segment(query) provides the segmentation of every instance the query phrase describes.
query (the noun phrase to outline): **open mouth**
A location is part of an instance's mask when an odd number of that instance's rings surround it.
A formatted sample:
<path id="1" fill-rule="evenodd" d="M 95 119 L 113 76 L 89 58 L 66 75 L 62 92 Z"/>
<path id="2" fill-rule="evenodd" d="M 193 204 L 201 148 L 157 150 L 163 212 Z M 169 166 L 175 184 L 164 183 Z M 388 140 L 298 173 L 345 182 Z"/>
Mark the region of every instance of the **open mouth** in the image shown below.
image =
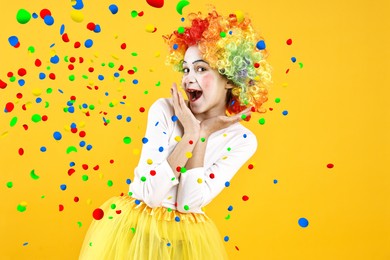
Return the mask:
<path id="1" fill-rule="evenodd" d="M 202 95 L 202 91 L 199 90 L 189 89 L 188 88 L 187 92 L 189 96 L 189 100 L 192 102 L 194 102 L 199 99 Z"/>

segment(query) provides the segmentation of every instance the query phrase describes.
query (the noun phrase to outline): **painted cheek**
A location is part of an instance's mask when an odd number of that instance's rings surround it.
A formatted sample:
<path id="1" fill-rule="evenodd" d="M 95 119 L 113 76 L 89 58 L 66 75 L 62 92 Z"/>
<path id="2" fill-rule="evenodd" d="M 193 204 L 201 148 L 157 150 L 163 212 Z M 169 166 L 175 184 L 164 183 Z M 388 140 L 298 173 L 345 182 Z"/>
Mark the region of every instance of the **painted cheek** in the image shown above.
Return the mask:
<path id="1" fill-rule="evenodd" d="M 203 87 L 201 88 L 208 88 L 213 85 L 214 81 L 214 79 L 213 75 L 209 74 L 205 74 L 202 79 L 202 81 L 200 85 Z"/>

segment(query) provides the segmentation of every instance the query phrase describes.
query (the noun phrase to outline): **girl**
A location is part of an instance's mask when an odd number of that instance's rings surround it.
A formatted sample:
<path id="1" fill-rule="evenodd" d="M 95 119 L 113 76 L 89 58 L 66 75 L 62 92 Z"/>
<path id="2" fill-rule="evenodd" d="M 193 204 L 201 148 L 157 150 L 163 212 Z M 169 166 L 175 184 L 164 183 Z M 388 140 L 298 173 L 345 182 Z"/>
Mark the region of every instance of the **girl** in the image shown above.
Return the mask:
<path id="1" fill-rule="evenodd" d="M 128 195 L 114 197 L 105 202 L 100 208 L 104 210 L 104 218 L 92 222 L 84 241 L 79 259 L 228 259 L 221 236 L 212 220 L 201 209 L 211 202 L 229 183 L 235 174 L 255 152 L 257 148 L 257 137 L 239 122 L 250 118 L 251 112 L 265 112 L 261 105 L 267 100 L 267 87 L 271 80 L 269 64 L 265 61 L 266 53 L 265 48 L 259 48 L 259 39 L 252 27 L 249 19 L 232 14 L 225 18 L 213 10 L 203 19 L 200 14 L 189 14 L 191 26 L 174 32 L 170 35 L 164 37 L 169 47 L 168 63 L 183 73 L 181 86 L 189 100 L 185 100 L 174 83 L 171 89 L 171 98 L 160 98 L 149 108 L 146 134 L 147 142 L 143 144 L 140 160 L 134 172 L 134 178 L 130 186 Z"/>

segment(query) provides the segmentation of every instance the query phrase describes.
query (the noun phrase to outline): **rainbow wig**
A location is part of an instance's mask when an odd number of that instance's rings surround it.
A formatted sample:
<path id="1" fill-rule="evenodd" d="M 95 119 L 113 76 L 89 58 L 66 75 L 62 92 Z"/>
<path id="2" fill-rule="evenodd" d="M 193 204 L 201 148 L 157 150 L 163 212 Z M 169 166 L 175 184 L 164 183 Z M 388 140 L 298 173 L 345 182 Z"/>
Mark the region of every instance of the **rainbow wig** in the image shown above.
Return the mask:
<path id="1" fill-rule="evenodd" d="M 226 18 L 221 16 L 214 9 L 203 19 L 200 12 L 198 14 L 192 13 L 188 15 L 188 19 L 191 23 L 190 27 L 180 28 L 174 31 L 171 35 L 163 36 L 169 47 L 169 52 L 166 63 L 173 66 L 174 70 L 178 71 L 182 71 L 182 65 L 185 53 L 188 47 L 197 44 L 204 60 L 206 60 L 213 69 L 217 69 L 219 73 L 228 79 L 235 86 L 228 92 L 226 106 L 228 114 L 236 114 L 250 106 L 254 107 L 256 112 L 263 113 L 267 111 L 261 105 L 267 101 L 268 89 L 271 83 L 271 67 L 265 59 L 268 56 L 263 39 L 257 35 L 252 26 L 250 19 L 240 14 L 231 14 Z"/>

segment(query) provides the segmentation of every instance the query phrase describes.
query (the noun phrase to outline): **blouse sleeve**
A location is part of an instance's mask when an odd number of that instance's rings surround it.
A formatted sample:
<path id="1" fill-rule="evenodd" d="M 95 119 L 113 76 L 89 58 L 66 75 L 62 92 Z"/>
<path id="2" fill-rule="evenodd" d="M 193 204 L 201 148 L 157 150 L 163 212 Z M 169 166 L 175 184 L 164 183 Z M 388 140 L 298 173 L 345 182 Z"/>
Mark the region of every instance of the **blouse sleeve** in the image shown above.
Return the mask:
<path id="1" fill-rule="evenodd" d="M 134 171 L 134 178 L 130 186 L 129 190 L 132 197 L 142 200 L 149 206 L 153 208 L 160 206 L 166 195 L 172 187 L 179 183 L 167 160 L 169 151 L 169 136 L 171 132 L 168 125 L 171 119 L 167 110 L 168 108 L 162 99 L 158 99 L 150 108 L 148 114 L 148 120 L 145 138 L 143 141 L 142 151 L 138 165 Z"/>
<path id="2" fill-rule="evenodd" d="M 200 209 L 210 203 L 223 189 L 226 183 L 230 181 L 238 171 L 253 155 L 256 151 L 257 147 L 257 140 L 255 135 L 251 134 L 244 140 L 241 136 L 235 140 L 234 144 L 230 144 L 231 151 L 229 151 L 227 156 L 221 156 L 213 165 L 208 168 L 200 167 L 191 169 L 181 174 L 177 197 L 177 209 L 181 212 L 187 212 L 202 213 L 204 212 Z"/>

